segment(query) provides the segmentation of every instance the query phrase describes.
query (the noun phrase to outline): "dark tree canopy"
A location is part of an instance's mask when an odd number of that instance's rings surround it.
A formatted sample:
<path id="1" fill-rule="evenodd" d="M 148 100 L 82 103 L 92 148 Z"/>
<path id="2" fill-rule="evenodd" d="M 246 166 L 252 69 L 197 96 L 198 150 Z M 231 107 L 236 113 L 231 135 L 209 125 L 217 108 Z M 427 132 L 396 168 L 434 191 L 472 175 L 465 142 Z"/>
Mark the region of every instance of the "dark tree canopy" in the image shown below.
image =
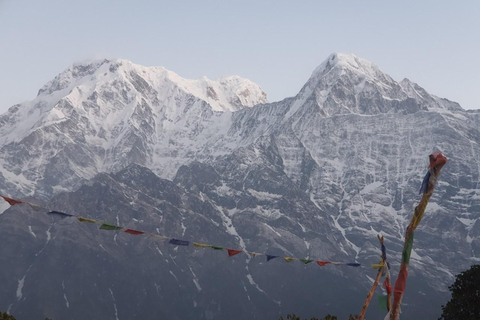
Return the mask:
<path id="1" fill-rule="evenodd" d="M 459 319 L 466 320 L 476 320 L 480 319 L 480 265 L 473 265 L 471 268 L 457 275 L 454 284 L 448 288 L 452 293 L 452 298 L 446 305 L 442 306 L 443 312 L 439 320 L 455 320 Z"/>
<path id="2" fill-rule="evenodd" d="M 11 315 L 8 314 L 4 312 L 5 313 L 0 312 L 0 320 L 16 320 L 16 318 Z"/>

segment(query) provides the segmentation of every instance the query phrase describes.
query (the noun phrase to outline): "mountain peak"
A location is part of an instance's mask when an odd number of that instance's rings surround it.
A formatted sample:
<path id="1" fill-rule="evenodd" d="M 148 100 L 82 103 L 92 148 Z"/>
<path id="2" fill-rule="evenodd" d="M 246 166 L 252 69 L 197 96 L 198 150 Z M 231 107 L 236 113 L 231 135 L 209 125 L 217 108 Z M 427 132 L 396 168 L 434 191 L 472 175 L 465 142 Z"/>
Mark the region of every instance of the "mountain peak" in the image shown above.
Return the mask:
<path id="1" fill-rule="evenodd" d="M 333 53 L 321 64 L 313 71 L 311 78 L 316 79 L 325 75 L 329 73 L 334 70 L 337 70 L 339 73 L 348 71 L 360 76 L 368 78 L 384 78 L 385 74 L 373 63 L 365 59 L 358 57 L 354 54 L 338 53 Z"/>
<path id="2" fill-rule="evenodd" d="M 315 69 L 307 82 L 296 97 L 294 105 L 290 112 L 294 112 L 306 103 L 325 116 L 330 116 L 340 114 L 359 114 L 370 115 L 382 113 L 414 113 L 424 108 L 421 103 L 407 94 L 399 83 L 383 72 L 373 63 L 365 59 L 360 58 L 352 54 L 334 53 Z"/>

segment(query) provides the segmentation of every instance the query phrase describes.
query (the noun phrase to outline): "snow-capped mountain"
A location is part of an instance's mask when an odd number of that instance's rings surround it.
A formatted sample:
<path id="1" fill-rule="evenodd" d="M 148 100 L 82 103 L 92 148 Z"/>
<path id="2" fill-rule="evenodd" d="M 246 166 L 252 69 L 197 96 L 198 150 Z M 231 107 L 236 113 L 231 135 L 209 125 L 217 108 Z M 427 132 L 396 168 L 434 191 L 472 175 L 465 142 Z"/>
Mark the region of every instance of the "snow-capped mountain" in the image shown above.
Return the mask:
<path id="1" fill-rule="evenodd" d="M 247 80 L 234 77 L 213 82 L 206 80 L 185 80 L 162 68 L 144 68 L 125 61 L 99 61 L 72 67 L 41 89 L 38 97 L 30 103 L 14 106 L 0 118 L 0 192 L 16 197 L 31 196 L 47 200 L 61 191 L 73 191 L 99 173 L 110 173 L 125 168 L 130 179 L 102 174 L 98 177 L 107 190 L 102 192 L 91 182 L 78 191 L 57 196 L 50 205 L 104 219 L 120 219 L 127 224 L 136 202 L 120 192 L 109 194 L 109 182 L 119 190 L 134 182 L 140 169 L 128 165 L 135 162 L 174 182 L 160 182 L 154 198 L 171 203 L 157 212 L 139 200 L 143 211 L 153 213 L 144 219 L 146 225 L 162 224 L 155 215 L 177 222 L 169 230 L 178 236 L 189 235 L 193 238 L 205 237 L 204 230 L 209 230 L 207 240 L 230 243 L 253 250 L 259 243 L 262 250 L 272 249 L 287 254 L 359 261 L 367 266 L 378 261 L 379 251 L 376 234 L 384 234 L 395 279 L 406 226 L 419 199 L 418 189 L 428 164 L 428 154 L 438 148 L 449 158 L 423 220 L 416 233 L 405 302 L 412 308 L 426 294 L 430 308 L 405 309 L 404 314 L 423 312 L 421 319 L 436 319 L 446 298 L 446 289 L 457 273 L 480 261 L 480 144 L 480 111 L 464 111 L 458 104 L 429 94 L 418 85 L 406 79 L 398 83 L 370 62 L 352 55 L 334 54 L 316 68 L 297 96 L 269 104 L 260 88 Z M 311 309 L 287 294 L 275 296 L 275 285 L 258 280 L 248 269 L 258 268 L 246 260 L 241 275 L 244 286 L 234 294 L 246 309 L 250 302 L 261 319 L 275 311 L 299 312 L 282 306 Z M 356 276 L 335 269 L 326 272 L 339 283 L 347 276 L 358 289 L 362 300 L 375 272 L 366 268 Z M 197 308 L 213 316 L 231 317 L 231 313 L 221 313 L 226 301 L 209 306 L 190 296 L 191 310 L 184 306 L 187 313 Z M 37 252 L 25 257 L 25 272 L 10 273 L 14 280 L 8 287 L 10 291 L 29 284 L 28 268 Z M 26 242 L 63 248 L 63 243 L 33 237 L 26 226 L 17 230 Z M 14 225 L 20 222 L 10 216 L 28 209 L 9 210 L 0 217 L 2 224 Z M 356 312 L 331 304 L 332 309 L 320 308 L 327 313 Z M 25 307 L 23 295 L 9 300 L 13 308 Z M 174 277 L 187 281 L 199 273 L 201 268 Z M 164 193 L 173 188 L 182 200 L 166 199 Z M 53 222 L 45 218 L 38 229 L 54 227 Z M 115 250 L 115 242 L 102 244 L 111 255 Z M 253 292 L 263 295 L 266 301 L 251 299 Z M 140 190 L 154 182 L 143 182 L 135 187 Z M 200 260 L 186 257 L 186 262 L 202 264 Z M 167 264 L 176 262 L 175 258 L 160 258 Z M 288 277 L 283 269 L 271 274 Z M 292 289 L 294 279 L 283 284 Z M 30 283 L 30 295 L 34 294 L 34 284 Z M 189 219 L 199 223 L 186 226 Z M 298 281 L 307 286 L 309 279 Z M 205 265 L 207 272 L 214 267 Z M 223 281 L 231 276 L 225 273 Z"/>
<path id="2" fill-rule="evenodd" d="M 34 101 L 14 106 L 0 117 L 0 147 L 2 155 L 0 161 L 0 176 L 5 177 L 0 188 L 8 193 L 34 194 L 43 197 L 49 197 L 56 193 L 78 187 L 83 180 L 92 178 L 99 172 L 117 170 L 132 162 L 154 167 L 172 177 L 175 171 L 170 162 L 172 157 L 174 166 L 191 160 L 191 143 L 200 144 L 216 133 L 215 128 L 220 123 L 226 126 L 223 116 L 225 111 L 232 111 L 266 102 L 266 95 L 259 86 L 246 79 L 235 76 L 212 81 L 205 78 L 198 80 L 187 80 L 161 67 L 146 68 L 124 60 L 104 60 L 72 66 L 43 87 Z M 181 149 L 180 156 L 175 154 Z"/>

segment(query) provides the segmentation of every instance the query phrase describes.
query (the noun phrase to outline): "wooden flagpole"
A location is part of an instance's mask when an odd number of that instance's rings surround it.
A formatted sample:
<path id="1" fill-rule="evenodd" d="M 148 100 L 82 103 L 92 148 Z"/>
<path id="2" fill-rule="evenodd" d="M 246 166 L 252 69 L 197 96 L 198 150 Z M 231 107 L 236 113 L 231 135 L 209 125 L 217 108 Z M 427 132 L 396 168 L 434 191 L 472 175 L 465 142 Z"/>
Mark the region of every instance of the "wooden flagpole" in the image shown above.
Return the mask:
<path id="1" fill-rule="evenodd" d="M 408 268 L 413 242 L 414 232 L 422 218 L 430 198 L 431 197 L 441 170 L 448 160 L 440 151 L 429 156 L 430 160 L 429 170 L 423 181 L 421 190 L 423 194 L 419 204 L 415 207 L 414 214 L 406 230 L 404 246 L 402 253 L 402 260 L 398 277 L 395 283 L 394 292 L 394 298 L 392 308 L 390 312 L 390 320 L 399 320 L 400 306 L 406 287 L 406 283 L 408 275 Z"/>

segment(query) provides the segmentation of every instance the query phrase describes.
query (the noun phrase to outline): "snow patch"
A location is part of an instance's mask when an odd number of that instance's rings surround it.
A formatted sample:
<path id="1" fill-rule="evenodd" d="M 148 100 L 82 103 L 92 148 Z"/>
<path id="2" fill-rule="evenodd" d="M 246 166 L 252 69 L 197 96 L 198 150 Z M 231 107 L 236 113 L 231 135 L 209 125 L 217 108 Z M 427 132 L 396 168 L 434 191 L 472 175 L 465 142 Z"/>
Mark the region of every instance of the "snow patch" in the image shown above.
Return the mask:
<path id="1" fill-rule="evenodd" d="M 22 291 L 24 285 L 26 274 L 23 278 L 18 280 L 18 284 L 16 292 L 16 296 L 19 301 L 22 297 L 23 296 Z"/>
<path id="2" fill-rule="evenodd" d="M 29 230 L 30 233 L 36 238 L 37 238 L 36 234 L 32 231 L 32 227 L 30 226 L 28 226 Z"/>

